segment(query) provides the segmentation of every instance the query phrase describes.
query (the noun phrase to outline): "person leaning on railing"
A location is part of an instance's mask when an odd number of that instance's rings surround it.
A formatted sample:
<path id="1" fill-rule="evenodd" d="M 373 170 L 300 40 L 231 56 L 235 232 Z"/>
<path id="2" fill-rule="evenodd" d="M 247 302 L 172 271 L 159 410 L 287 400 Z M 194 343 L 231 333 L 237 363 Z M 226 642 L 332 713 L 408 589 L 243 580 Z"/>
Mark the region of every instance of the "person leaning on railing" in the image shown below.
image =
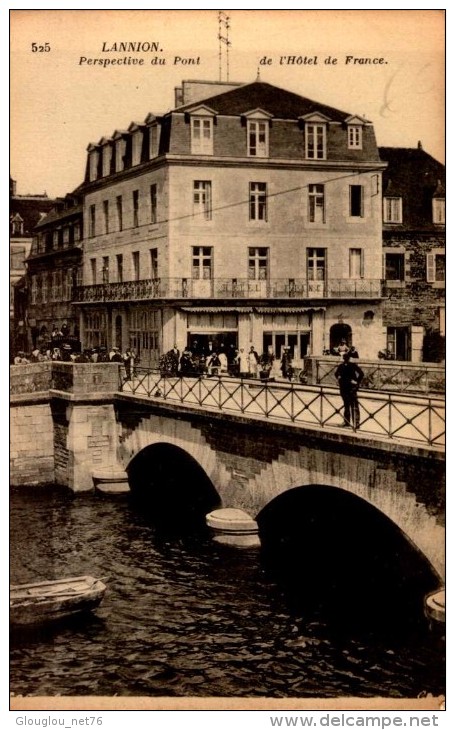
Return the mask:
<path id="1" fill-rule="evenodd" d="M 336 368 L 335 375 L 338 382 L 341 396 L 343 400 L 344 410 L 344 420 L 343 427 L 349 427 L 351 424 L 355 430 L 360 426 L 360 413 L 358 399 L 358 389 L 364 377 L 363 371 L 356 362 L 352 362 L 350 352 L 343 354 L 343 362 Z"/>

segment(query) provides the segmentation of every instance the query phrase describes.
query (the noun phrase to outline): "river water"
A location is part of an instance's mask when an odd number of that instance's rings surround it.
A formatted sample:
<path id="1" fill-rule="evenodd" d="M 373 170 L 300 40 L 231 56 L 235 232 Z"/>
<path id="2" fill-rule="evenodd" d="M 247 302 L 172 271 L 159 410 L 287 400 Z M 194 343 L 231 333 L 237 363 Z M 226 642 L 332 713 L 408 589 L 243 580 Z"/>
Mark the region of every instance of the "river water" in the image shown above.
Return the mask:
<path id="1" fill-rule="evenodd" d="M 213 543 L 207 534 L 184 538 L 161 535 L 126 497 L 107 499 L 94 493 L 75 497 L 63 489 L 40 488 L 12 491 L 11 518 L 10 580 L 15 583 L 85 574 L 107 578 L 108 590 L 96 613 L 44 629 L 36 628 L 11 635 L 10 691 L 16 695 L 56 695 L 246 697 L 416 697 L 425 693 L 444 694 L 444 644 L 426 629 L 406 638 L 342 635 L 321 622 L 306 623 L 304 619 L 291 614 L 286 597 L 270 582 L 260 566 L 258 551 L 233 549 Z"/>

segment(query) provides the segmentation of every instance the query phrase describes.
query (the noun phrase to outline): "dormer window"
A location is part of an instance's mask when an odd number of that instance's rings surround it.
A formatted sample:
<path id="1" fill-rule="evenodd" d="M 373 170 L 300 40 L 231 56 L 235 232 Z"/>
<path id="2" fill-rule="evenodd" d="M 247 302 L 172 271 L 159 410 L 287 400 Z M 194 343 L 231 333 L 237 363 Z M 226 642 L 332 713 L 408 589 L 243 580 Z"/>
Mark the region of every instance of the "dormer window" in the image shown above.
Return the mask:
<path id="1" fill-rule="evenodd" d="M 348 149 L 362 149 L 362 127 L 359 125 L 348 125 Z"/>
<path id="2" fill-rule="evenodd" d="M 115 171 L 119 172 L 123 170 L 125 165 L 125 161 L 124 160 L 126 152 L 126 140 L 120 135 L 116 137 L 115 146 Z"/>
<path id="3" fill-rule="evenodd" d="M 363 128 L 367 120 L 359 116 L 350 116 L 344 120 L 347 125 L 347 145 L 348 149 L 357 150 L 362 150 L 363 144 Z"/>
<path id="4" fill-rule="evenodd" d="M 305 127 L 305 155 L 307 159 L 317 159 L 321 160 L 326 158 L 326 124 L 320 124 L 308 123 Z"/>
<path id="5" fill-rule="evenodd" d="M 311 160 L 324 160 L 327 156 L 327 125 L 330 120 L 327 116 L 319 112 L 315 112 L 299 118 L 304 122 L 305 158 Z"/>
<path id="6" fill-rule="evenodd" d="M 385 197 L 383 201 L 383 219 L 384 223 L 402 223 L 402 197 Z"/>
<path id="7" fill-rule="evenodd" d="M 98 144 L 98 149 L 99 159 L 101 163 L 101 176 L 104 177 L 109 176 L 111 173 L 112 147 L 111 140 L 105 137 L 102 137 Z M 99 164 L 96 166 L 99 168 Z"/>
<path id="8" fill-rule="evenodd" d="M 149 113 L 146 118 L 144 122 L 146 126 L 148 135 L 148 159 L 152 159 L 158 155 L 159 151 L 159 147 L 160 125 L 157 120 L 157 118 L 153 113 Z"/>
<path id="9" fill-rule="evenodd" d="M 268 122 L 252 120 L 248 120 L 248 155 L 256 157 L 268 157 Z"/>
<path id="10" fill-rule="evenodd" d="M 433 223 L 437 225 L 445 225 L 445 198 L 433 198 L 432 203 Z"/>
<path id="11" fill-rule="evenodd" d="M 99 153 L 97 149 L 92 149 L 89 153 L 89 177 L 90 181 L 96 180 L 98 176 Z"/>
<path id="12" fill-rule="evenodd" d="M 158 126 L 155 124 L 149 128 L 149 159 L 155 158 L 158 154 Z"/>
<path id="13" fill-rule="evenodd" d="M 208 107 L 200 106 L 193 109 L 190 113 L 191 145 L 191 154 L 213 155 L 213 147 L 214 117 L 216 112 Z"/>
<path id="14" fill-rule="evenodd" d="M 17 212 L 11 219 L 11 233 L 14 237 L 14 235 L 23 235 L 24 231 L 24 222 L 21 216 Z"/>
<path id="15" fill-rule="evenodd" d="M 142 150 L 143 134 L 140 128 L 135 125 L 131 128 L 132 132 L 132 165 L 135 166 L 140 164 L 142 156 Z"/>
<path id="16" fill-rule="evenodd" d="M 191 118 L 191 152 L 194 154 L 213 154 L 213 118 Z"/>

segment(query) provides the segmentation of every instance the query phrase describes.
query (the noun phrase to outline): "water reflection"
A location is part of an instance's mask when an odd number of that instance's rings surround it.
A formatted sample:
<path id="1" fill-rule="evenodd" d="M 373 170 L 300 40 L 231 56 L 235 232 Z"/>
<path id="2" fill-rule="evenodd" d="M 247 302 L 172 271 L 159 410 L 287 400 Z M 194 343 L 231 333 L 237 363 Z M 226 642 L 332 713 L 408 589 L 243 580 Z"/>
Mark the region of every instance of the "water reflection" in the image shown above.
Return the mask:
<path id="1" fill-rule="evenodd" d="M 105 695 L 273 697 L 360 696 L 416 697 L 420 692 L 443 693 L 443 653 L 437 640 L 427 632 L 400 643 L 387 637 L 378 639 L 335 633 L 320 620 L 307 621 L 289 610 L 287 599 L 262 571 L 257 551 L 238 551 L 212 542 L 207 534 L 179 537 L 158 533 L 144 515 L 126 497 L 111 501 L 92 494 L 75 497 L 57 489 L 13 491 L 11 502 L 11 582 L 21 582 L 87 573 L 108 577 L 108 590 L 101 606 L 92 617 L 13 635 L 11 645 L 11 690 L 17 694 L 48 695 Z"/>

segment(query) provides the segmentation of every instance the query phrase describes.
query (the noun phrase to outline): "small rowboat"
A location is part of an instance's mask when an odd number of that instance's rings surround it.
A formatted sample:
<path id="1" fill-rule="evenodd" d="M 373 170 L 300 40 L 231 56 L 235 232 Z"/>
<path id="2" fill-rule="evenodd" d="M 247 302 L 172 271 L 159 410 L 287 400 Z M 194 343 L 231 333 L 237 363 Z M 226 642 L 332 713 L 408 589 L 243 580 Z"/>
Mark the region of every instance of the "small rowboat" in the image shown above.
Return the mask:
<path id="1" fill-rule="evenodd" d="M 77 613 L 93 610 L 100 604 L 107 586 L 99 579 L 89 576 L 80 576 L 71 578 L 10 586 L 10 620 L 12 626 L 22 626 L 34 624 L 45 623 L 67 617 Z"/>

